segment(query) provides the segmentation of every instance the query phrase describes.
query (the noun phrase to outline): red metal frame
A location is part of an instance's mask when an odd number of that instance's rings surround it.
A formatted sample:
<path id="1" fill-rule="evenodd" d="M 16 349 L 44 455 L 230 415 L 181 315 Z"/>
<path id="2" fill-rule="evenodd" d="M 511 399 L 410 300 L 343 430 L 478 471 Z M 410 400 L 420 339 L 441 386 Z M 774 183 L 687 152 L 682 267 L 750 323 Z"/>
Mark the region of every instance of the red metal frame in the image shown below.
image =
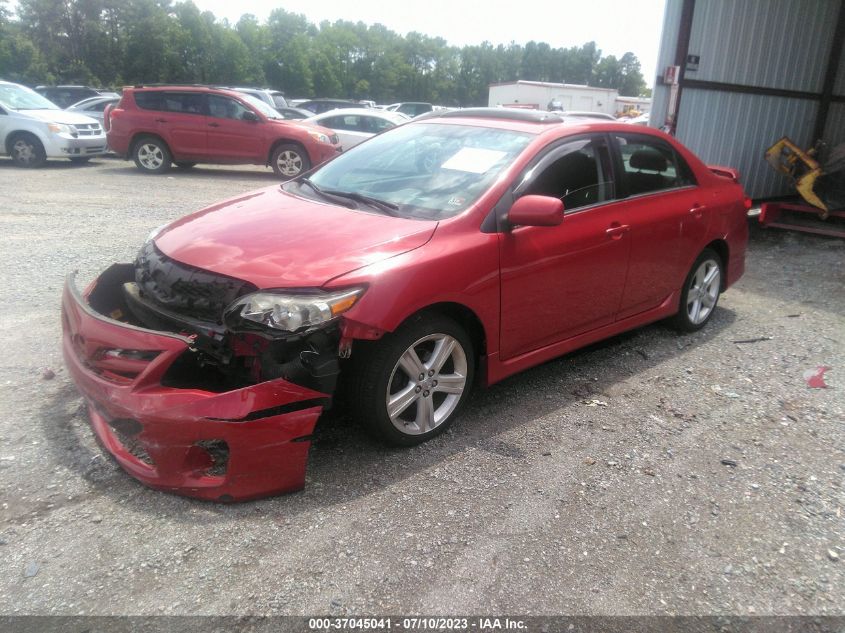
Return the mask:
<path id="1" fill-rule="evenodd" d="M 818 216 L 820 210 L 810 205 L 772 202 L 762 203 L 759 218 L 760 224 L 767 228 L 779 228 L 835 237 L 845 238 L 845 230 L 825 227 L 820 220 L 818 226 L 810 226 L 782 221 L 783 212 L 791 212 L 808 213 Z M 845 219 L 845 211 L 830 211 L 827 217 L 837 217 Z"/>

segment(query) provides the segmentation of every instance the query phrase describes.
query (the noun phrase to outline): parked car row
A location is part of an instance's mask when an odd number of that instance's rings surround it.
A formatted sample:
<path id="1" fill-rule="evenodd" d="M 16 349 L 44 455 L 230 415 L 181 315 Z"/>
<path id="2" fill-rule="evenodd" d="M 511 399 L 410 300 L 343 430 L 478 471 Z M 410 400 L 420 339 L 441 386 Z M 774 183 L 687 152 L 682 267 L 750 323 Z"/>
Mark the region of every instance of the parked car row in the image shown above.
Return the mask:
<path id="1" fill-rule="evenodd" d="M 80 163 L 110 151 L 133 161 L 145 173 L 164 173 L 173 165 L 186 170 L 199 163 L 270 165 L 280 178 L 292 178 L 375 135 L 408 121 L 411 117 L 424 117 L 446 110 L 423 102 L 400 102 L 381 109 L 346 100 L 316 99 L 300 103 L 298 109 L 290 106 L 281 91 L 243 87 L 181 86 L 143 85 L 125 88 L 122 95 L 80 86 L 37 87 L 36 91 L 4 81 L 0 107 L 9 111 L 0 125 L 2 148 L 19 166 L 36 167 L 49 158 L 67 158 Z M 566 122 L 614 118 L 600 113 L 568 111 L 559 113 Z M 43 96 L 47 93 L 66 100 L 74 96 L 86 96 L 62 110 Z"/>
<path id="2" fill-rule="evenodd" d="M 186 170 L 199 163 L 270 165 L 278 176 L 285 179 L 295 177 L 365 139 L 408 120 L 406 115 L 381 110 L 359 108 L 327 111 L 318 115 L 308 110 L 289 107 L 280 92 L 245 88 L 221 88 L 205 86 L 137 86 L 124 88 L 122 96 L 115 93 L 88 96 L 63 110 L 30 88 L 9 82 L 0 83 L 0 151 L 10 155 L 16 164 L 23 167 L 37 167 L 50 158 L 68 158 L 76 162 L 83 162 L 111 151 L 124 158 L 132 159 L 140 170 L 146 173 L 164 173 L 173 165 Z"/>

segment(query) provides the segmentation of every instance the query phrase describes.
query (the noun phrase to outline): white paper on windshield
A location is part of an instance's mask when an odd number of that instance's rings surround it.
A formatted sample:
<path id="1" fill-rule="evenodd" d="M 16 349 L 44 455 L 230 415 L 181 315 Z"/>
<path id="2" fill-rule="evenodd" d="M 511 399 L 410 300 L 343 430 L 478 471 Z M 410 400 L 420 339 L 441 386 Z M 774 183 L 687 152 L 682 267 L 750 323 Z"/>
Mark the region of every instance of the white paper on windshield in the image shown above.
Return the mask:
<path id="1" fill-rule="evenodd" d="M 440 168 L 479 174 L 484 173 L 494 166 L 507 153 L 502 151 L 478 148 L 462 148 L 440 166 Z"/>

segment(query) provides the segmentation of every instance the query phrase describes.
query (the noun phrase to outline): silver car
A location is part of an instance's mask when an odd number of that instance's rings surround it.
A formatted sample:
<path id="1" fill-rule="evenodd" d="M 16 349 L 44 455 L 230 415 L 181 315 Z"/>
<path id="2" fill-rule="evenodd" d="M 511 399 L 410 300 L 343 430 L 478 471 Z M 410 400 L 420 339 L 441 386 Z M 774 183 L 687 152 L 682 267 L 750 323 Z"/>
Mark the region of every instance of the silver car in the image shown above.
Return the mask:
<path id="1" fill-rule="evenodd" d="M 74 162 L 86 162 L 92 158 L 107 153 L 106 136 L 102 126 L 97 120 L 85 115 L 60 109 L 53 103 L 27 87 L 6 81 L 0 81 L 0 154 L 9 154 L 16 165 L 23 167 L 39 167 L 49 158 L 66 158 Z"/>
<path id="2" fill-rule="evenodd" d="M 120 96 L 97 96 L 84 99 L 67 107 L 65 110 L 71 112 L 75 112 L 97 119 L 103 127 L 105 108 L 109 105 L 117 105 L 120 100 Z"/>

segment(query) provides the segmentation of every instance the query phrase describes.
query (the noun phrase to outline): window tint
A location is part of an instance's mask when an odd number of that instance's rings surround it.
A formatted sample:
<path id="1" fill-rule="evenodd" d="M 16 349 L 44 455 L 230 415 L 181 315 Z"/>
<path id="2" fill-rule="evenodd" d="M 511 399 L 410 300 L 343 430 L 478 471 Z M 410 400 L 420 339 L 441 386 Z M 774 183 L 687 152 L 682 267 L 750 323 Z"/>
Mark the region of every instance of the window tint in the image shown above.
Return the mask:
<path id="1" fill-rule="evenodd" d="M 88 111 L 100 112 L 104 112 L 107 105 L 112 104 L 117 102 L 107 101 L 102 101 L 85 108 Z"/>
<path id="2" fill-rule="evenodd" d="M 193 114 L 203 114 L 202 102 L 203 98 L 203 93 L 183 93 L 164 91 L 140 91 L 135 93 L 135 101 L 139 108 L 153 110 Z"/>
<path id="3" fill-rule="evenodd" d="M 377 134 L 387 129 L 394 127 L 396 124 L 384 119 L 376 117 L 362 117 L 364 131 Z"/>
<path id="4" fill-rule="evenodd" d="M 614 199 L 614 185 L 609 167 L 609 155 L 603 138 L 588 138 L 570 142 L 553 150 L 527 175 L 521 195 L 542 195 L 560 198 L 563 202 L 565 211 Z"/>
<path id="5" fill-rule="evenodd" d="M 362 131 L 362 127 L 360 121 L 360 117 L 353 115 L 340 115 L 325 119 L 321 124 L 332 129 L 352 131 Z"/>
<path id="6" fill-rule="evenodd" d="M 243 114 L 249 110 L 244 105 L 237 101 L 227 97 L 216 95 L 209 95 L 208 98 L 209 115 L 216 118 L 237 119 L 243 119 Z"/>
<path id="7" fill-rule="evenodd" d="M 616 140 L 622 159 L 627 189 L 630 195 L 636 195 L 696 184 L 690 169 L 683 160 L 670 146 L 660 140 L 641 136 L 617 135 Z"/>

